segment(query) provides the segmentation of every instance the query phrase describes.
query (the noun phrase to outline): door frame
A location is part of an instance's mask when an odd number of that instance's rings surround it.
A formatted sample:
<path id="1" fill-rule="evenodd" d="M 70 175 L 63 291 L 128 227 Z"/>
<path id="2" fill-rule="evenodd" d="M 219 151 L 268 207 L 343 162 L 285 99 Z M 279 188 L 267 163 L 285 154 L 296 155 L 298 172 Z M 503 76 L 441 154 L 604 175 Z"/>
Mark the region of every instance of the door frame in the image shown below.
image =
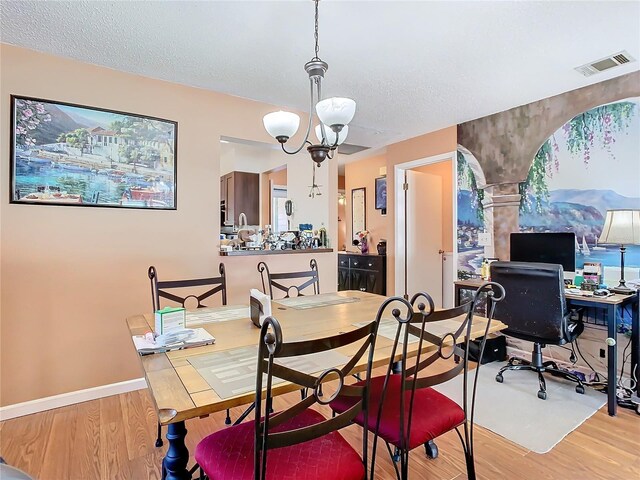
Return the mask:
<path id="1" fill-rule="evenodd" d="M 456 276 L 458 257 L 456 245 L 457 233 L 457 151 L 452 151 L 446 153 L 430 156 L 399 164 L 394 166 L 395 196 L 395 223 L 394 227 L 395 239 L 395 289 L 396 295 L 401 296 L 405 294 L 405 257 L 404 253 L 405 245 L 405 237 L 404 224 L 406 215 L 403 188 L 405 172 L 422 166 L 451 160 L 452 178 L 452 204 L 453 246 L 452 250 L 453 256 L 453 261 L 451 266 L 454 280 Z M 449 286 L 453 292 L 454 286 Z M 443 301 L 444 297 L 444 284 L 443 286 Z"/>

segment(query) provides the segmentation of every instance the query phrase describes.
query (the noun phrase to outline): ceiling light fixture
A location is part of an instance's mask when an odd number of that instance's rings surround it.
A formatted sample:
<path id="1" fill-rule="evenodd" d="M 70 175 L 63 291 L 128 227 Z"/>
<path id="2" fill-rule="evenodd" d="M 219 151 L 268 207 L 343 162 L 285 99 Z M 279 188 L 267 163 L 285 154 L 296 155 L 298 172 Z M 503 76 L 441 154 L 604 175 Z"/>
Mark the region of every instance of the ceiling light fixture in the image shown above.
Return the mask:
<path id="1" fill-rule="evenodd" d="M 310 84 L 310 101 L 308 127 L 303 141 L 299 148 L 293 151 L 285 150 L 285 143 L 297 132 L 300 122 L 300 118 L 296 113 L 280 111 L 270 113 L 264 116 L 263 121 L 264 126 L 268 133 L 280 143 L 284 152 L 288 154 L 296 154 L 301 151 L 304 146 L 308 144 L 307 150 L 310 154 L 313 161 L 319 166 L 327 157 L 332 158 L 337 147 L 345 141 L 348 133 L 348 123 L 352 120 L 355 113 L 356 103 L 353 99 L 335 97 L 322 100 L 322 81 L 329 65 L 318 57 L 319 50 L 318 41 L 318 0 L 315 0 L 315 55 L 304 67 L 309 76 Z M 313 120 L 314 104 L 316 115 L 320 122 L 314 130 L 319 143 L 314 145 L 309 139 Z"/>

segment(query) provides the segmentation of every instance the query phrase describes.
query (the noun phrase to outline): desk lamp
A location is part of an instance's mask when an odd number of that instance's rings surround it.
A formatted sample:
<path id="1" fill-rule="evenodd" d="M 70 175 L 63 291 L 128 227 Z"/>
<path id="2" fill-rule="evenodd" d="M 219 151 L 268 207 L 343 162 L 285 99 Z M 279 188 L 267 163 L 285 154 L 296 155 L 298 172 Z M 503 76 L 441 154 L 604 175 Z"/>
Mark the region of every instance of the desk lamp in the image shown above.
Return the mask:
<path id="1" fill-rule="evenodd" d="M 622 294 L 633 294 L 634 290 L 626 286 L 624 276 L 624 271 L 625 245 L 632 244 L 640 244 L 640 209 L 620 209 L 618 210 L 607 210 L 605 222 L 602 232 L 598 242 L 604 244 L 619 244 L 621 255 L 621 278 L 618 286 L 609 290 L 615 293 Z"/>

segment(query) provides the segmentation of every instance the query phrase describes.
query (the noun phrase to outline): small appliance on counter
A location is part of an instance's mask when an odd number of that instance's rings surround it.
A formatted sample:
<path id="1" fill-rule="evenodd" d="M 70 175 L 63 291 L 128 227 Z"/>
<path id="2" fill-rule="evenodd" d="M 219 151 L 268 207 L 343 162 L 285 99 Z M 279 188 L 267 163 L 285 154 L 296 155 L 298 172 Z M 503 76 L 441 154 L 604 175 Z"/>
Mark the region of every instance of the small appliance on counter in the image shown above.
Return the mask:
<path id="1" fill-rule="evenodd" d="M 380 240 L 377 245 L 377 249 L 378 255 L 382 255 L 380 256 L 386 255 L 387 242 L 386 239 L 380 239 Z"/>

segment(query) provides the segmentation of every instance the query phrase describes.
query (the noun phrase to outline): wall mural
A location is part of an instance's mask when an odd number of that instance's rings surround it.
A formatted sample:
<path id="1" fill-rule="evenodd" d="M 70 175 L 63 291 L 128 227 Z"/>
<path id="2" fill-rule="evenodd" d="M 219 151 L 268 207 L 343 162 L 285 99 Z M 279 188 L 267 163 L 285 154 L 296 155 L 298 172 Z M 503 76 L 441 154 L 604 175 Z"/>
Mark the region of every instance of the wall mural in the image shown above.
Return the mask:
<path id="1" fill-rule="evenodd" d="M 607 209 L 624 208 L 640 208 L 640 119 L 638 98 L 594 108 L 574 118 L 551 136 L 539 150 L 534 160 L 525 183 L 521 184 L 520 230 L 524 232 L 566 231 L 575 232 L 578 240 L 576 262 L 579 269 L 586 262 L 600 262 L 605 266 L 620 267 L 620 255 L 618 246 L 596 244 L 601 233 Z M 628 245 L 625 262 L 628 267 L 640 268 L 640 245 Z M 637 277 L 637 270 L 635 275 L 628 275 L 628 279 Z"/>
<path id="2" fill-rule="evenodd" d="M 620 266 L 619 247 L 598 245 L 596 240 L 600 235 L 607 209 L 622 208 L 640 208 L 640 99 L 630 100 L 597 107 L 575 117 L 560 128 L 542 145 L 534 159 L 525 182 L 520 184 L 521 199 L 519 221 L 519 230 L 523 232 L 575 232 L 579 243 L 576 248 L 577 268 L 582 268 L 585 261 L 602 262 L 603 266 Z M 459 277 L 464 278 L 478 273 L 485 250 L 477 243 L 478 233 L 485 229 L 482 205 L 484 190 L 477 188 L 475 176 L 465 155 L 458 151 L 458 233 Z M 626 266 L 640 269 L 640 246 L 631 246 L 627 247 Z"/>
<path id="3" fill-rule="evenodd" d="M 457 241 L 458 263 L 458 279 L 466 279 L 479 274 L 482 261 L 484 257 L 484 248 L 478 245 L 478 233 L 485 231 L 484 213 L 482 202 L 484 195 L 484 190 L 478 188 L 476 178 L 464 153 L 458 150 L 457 155 Z"/>
<path id="4" fill-rule="evenodd" d="M 585 262 L 601 262 L 604 267 L 620 267 L 620 254 L 618 246 L 597 244 L 604 222 L 607 209 L 624 208 L 640 208 L 640 98 L 634 98 L 597 107 L 576 116 L 551 135 L 535 155 L 525 181 L 520 184 L 519 231 L 524 232 L 575 232 L 578 241 L 576 247 L 576 268 L 582 268 Z M 485 193 L 478 186 L 467 152 L 458 151 L 458 202 L 457 234 L 458 248 L 458 277 L 465 278 L 479 274 L 482 260 L 485 256 L 484 247 L 478 245 L 478 233 L 486 230 L 482 203 Z M 629 245 L 625 259 L 627 279 L 637 279 L 640 266 L 640 245 Z M 616 270 L 606 282 L 616 284 L 619 276 Z"/>

